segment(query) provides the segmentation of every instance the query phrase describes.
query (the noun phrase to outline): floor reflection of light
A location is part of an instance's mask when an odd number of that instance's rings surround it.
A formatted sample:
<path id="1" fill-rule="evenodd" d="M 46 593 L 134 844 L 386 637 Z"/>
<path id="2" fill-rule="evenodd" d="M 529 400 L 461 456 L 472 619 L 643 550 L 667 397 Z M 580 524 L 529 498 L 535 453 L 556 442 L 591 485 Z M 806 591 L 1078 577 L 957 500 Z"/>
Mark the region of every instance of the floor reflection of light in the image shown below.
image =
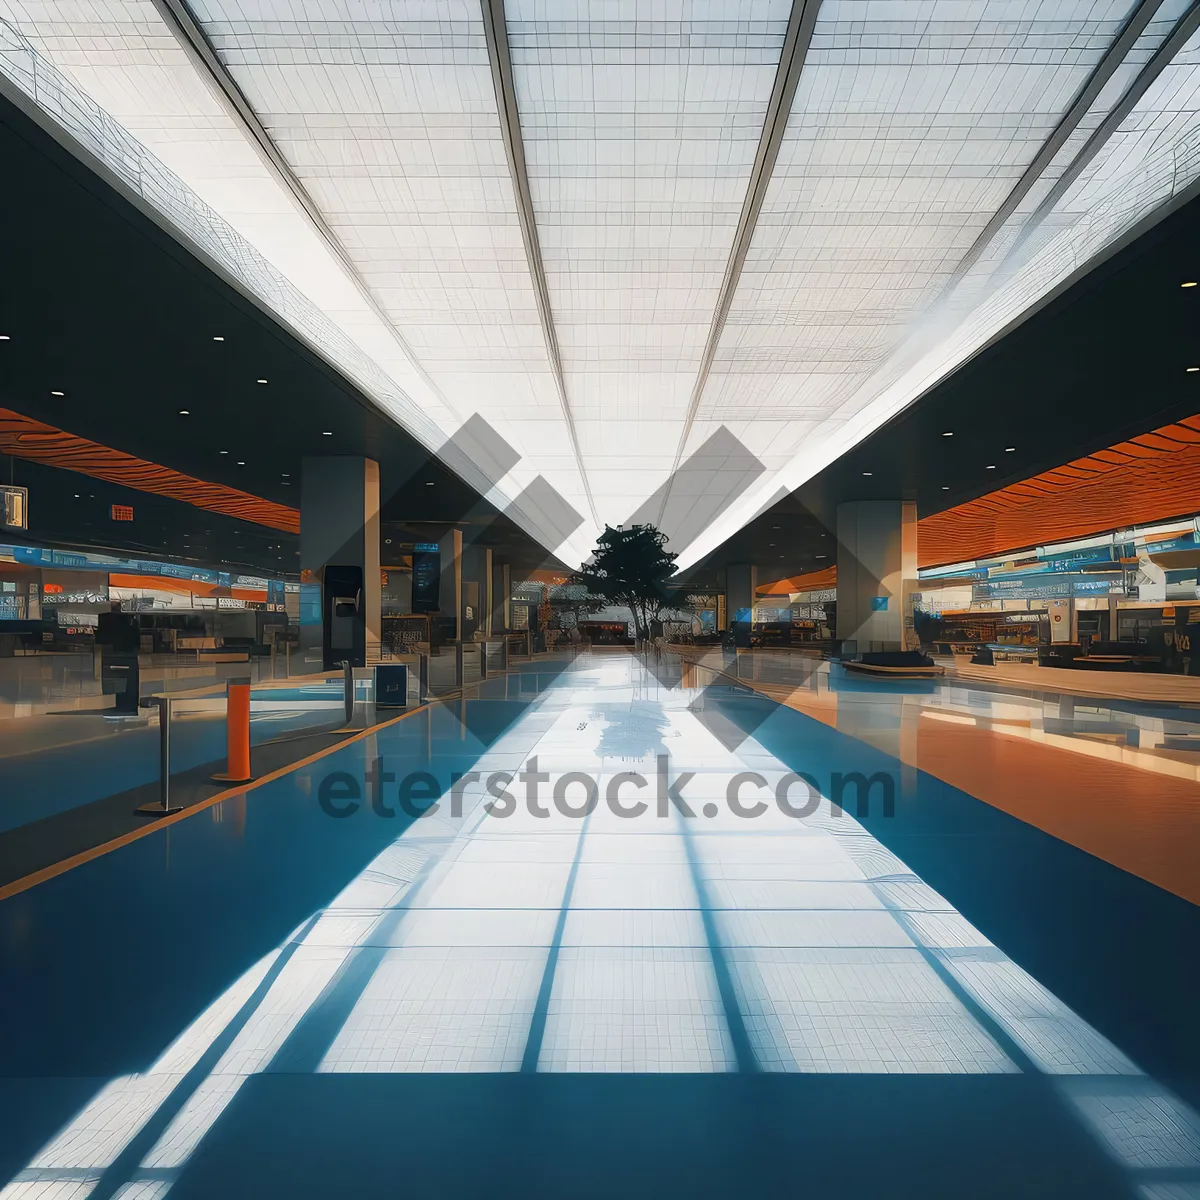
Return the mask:
<path id="1" fill-rule="evenodd" d="M 284 947 L 263 959 L 202 1014 L 149 1071 L 108 1084 L 0 1196 L 86 1195 L 126 1146 L 161 1116 L 169 1096 L 223 1036 L 229 1043 L 165 1122 L 118 1195 L 161 1196 L 250 1075 L 289 1068 L 279 1055 L 303 1020 L 329 1025 L 315 1071 L 344 1073 L 432 1071 L 725 1072 L 738 1069 L 746 1052 L 757 1070 L 818 1073 L 1038 1074 L 1148 1200 L 1195 1199 L 1200 1181 L 1200 1120 L 1011 960 L 848 814 L 834 817 L 826 805 L 801 822 L 770 809 L 759 821 L 739 818 L 724 808 L 725 786 L 736 771 L 756 770 L 772 788 L 787 769 L 752 738 L 728 752 L 689 709 L 697 694 L 661 686 L 629 658 L 613 656 L 562 679 L 472 769 L 513 770 L 534 753 L 553 781 L 566 770 L 589 772 L 601 784 L 638 761 L 648 778 L 645 815 L 621 820 L 602 804 L 586 822 L 558 814 L 489 817 L 483 782 L 467 787 L 461 819 L 444 810 L 411 826 Z M 672 772 L 692 772 L 683 794 L 697 809 L 710 800 L 721 809 L 712 818 L 657 815 L 656 754 L 668 752 Z M 360 955 L 368 970 L 341 1010 L 328 1001 L 347 964 Z"/>

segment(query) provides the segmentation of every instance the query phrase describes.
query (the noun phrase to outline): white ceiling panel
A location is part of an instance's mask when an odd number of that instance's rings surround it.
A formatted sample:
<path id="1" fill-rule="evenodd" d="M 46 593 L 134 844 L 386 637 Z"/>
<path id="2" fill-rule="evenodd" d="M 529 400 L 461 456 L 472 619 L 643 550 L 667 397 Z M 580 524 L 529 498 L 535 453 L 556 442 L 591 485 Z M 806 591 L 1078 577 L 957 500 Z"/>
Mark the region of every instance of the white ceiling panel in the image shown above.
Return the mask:
<path id="1" fill-rule="evenodd" d="M 640 514 L 684 462 L 691 495 L 706 461 L 750 456 L 730 506 L 681 550 L 685 566 L 719 543 L 783 487 L 794 488 L 867 435 L 1200 176 L 1200 65 L 1184 0 L 796 0 L 378 0 L 188 0 L 218 64 L 208 71 L 150 0 L 0 0 L 1 16 L 173 171 L 327 316 L 402 398 L 382 401 L 400 422 L 448 432 L 480 413 L 522 456 L 496 495 L 514 495 L 541 474 L 583 520 L 561 555 L 582 559 L 601 523 Z M 217 86 L 226 72 L 250 108 L 249 118 Z M 267 156 L 253 142 L 257 126 L 269 141 Z"/>
<path id="2" fill-rule="evenodd" d="M 743 201 L 783 43 L 790 4 L 777 0 L 755 0 L 735 6 L 680 0 L 668 3 L 511 0 L 506 7 L 516 90 L 533 200 L 569 396 L 579 419 L 597 427 L 580 441 L 601 520 L 623 522 L 671 472 Z"/>

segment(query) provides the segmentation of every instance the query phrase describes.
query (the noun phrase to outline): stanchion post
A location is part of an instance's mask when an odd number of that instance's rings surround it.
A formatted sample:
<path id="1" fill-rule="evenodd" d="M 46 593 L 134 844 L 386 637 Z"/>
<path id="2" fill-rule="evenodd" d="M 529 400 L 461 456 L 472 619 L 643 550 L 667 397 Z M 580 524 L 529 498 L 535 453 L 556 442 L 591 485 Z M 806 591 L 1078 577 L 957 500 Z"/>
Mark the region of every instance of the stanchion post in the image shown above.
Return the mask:
<path id="1" fill-rule="evenodd" d="M 419 703 L 426 703 L 429 697 L 429 657 L 427 653 L 421 652 L 419 656 L 418 673 L 418 697 Z"/>
<path id="2" fill-rule="evenodd" d="M 479 643 L 480 663 L 480 678 L 482 682 L 487 679 L 488 668 L 487 657 L 487 639 Z"/>
<path id="3" fill-rule="evenodd" d="M 354 686 L 353 667 L 348 659 L 342 662 L 343 671 L 345 718 L 346 725 L 352 724 L 354 714 Z"/>
<path id="4" fill-rule="evenodd" d="M 456 654 L 455 663 L 455 682 L 457 687 L 462 688 L 465 681 L 465 650 L 464 643 L 460 640 L 455 645 Z"/>
<path id="5" fill-rule="evenodd" d="M 508 648 L 508 634 L 504 633 L 500 639 L 501 649 L 501 661 L 500 666 L 502 671 L 507 671 L 509 665 Z"/>
<path id="6" fill-rule="evenodd" d="M 171 715 L 172 705 L 170 696 L 161 696 L 159 700 L 160 738 L 160 805 L 164 810 L 169 809 L 171 761 Z"/>
<path id="7" fill-rule="evenodd" d="M 172 702 L 170 697 L 164 695 L 156 698 L 159 713 L 160 733 L 159 763 L 160 769 L 159 789 L 160 797 L 159 803 L 149 803 L 138 807 L 134 812 L 138 815 L 156 817 L 168 815 L 181 811 L 181 806 L 172 806 L 170 802 L 171 746 L 171 724 Z"/>
<path id="8" fill-rule="evenodd" d="M 213 776 L 214 780 L 224 783 L 242 783 L 251 781 L 250 728 L 250 706 L 251 682 L 249 678 L 231 678 L 227 682 L 227 772 Z"/>

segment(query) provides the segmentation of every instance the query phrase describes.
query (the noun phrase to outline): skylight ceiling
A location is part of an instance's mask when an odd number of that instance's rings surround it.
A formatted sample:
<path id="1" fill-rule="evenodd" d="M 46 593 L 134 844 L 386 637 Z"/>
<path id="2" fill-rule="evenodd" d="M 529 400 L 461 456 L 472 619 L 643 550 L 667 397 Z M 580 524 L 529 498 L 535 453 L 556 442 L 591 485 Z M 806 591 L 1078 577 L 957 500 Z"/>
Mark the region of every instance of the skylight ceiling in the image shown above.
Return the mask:
<path id="1" fill-rule="evenodd" d="M 991 0 L 751 0 L 735 5 L 717 0 L 405 0 L 368 7 L 346 0 L 157 0 L 147 3 L 0 0 L 2 16 L 215 208 L 379 368 L 386 385 L 365 388 L 404 425 L 423 420 L 444 438 L 472 414 L 480 414 L 521 457 L 495 498 L 512 497 L 542 475 L 561 499 L 551 521 L 513 514 L 568 561 L 584 556 L 600 524 L 671 507 L 666 482 L 678 465 L 694 491 L 698 450 L 716 446 L 739 462 L 729 505 L 716 519 L 675 529 L 683 565 L 696 561 L 785 488 L 794 488 L 868 434 L 1150 214 L 1185 192 L 1200 173 L 1198 10 L 1181 0 Z"/>

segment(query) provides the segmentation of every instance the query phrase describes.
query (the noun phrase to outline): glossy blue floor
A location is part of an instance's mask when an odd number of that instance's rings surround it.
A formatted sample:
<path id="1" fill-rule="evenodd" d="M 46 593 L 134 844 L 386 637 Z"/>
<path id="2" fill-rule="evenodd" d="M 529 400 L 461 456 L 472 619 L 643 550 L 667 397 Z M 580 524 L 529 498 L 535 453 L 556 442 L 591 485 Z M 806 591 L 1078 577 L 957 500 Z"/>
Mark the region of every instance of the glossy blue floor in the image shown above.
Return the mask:
<path id="1" fill-rule="evenodd" d="M 810 717 L 723 685 L 681 687 L 680 664 L 598 653 L 489 680 L 471 700 L 433 705 L 278 779 L 1 902 L 1 1167 L 8 1197 L 795 1195 L 854 1197 L 1070 1196 L 1186 1200 L 1200 1196 L 1200 1048 L 1195 1021 L 1197 908 Z M 827 780 L 856 771 L 900 781 L 889 798 L 882 780 L 859 814 L 829 804 Z"/>

